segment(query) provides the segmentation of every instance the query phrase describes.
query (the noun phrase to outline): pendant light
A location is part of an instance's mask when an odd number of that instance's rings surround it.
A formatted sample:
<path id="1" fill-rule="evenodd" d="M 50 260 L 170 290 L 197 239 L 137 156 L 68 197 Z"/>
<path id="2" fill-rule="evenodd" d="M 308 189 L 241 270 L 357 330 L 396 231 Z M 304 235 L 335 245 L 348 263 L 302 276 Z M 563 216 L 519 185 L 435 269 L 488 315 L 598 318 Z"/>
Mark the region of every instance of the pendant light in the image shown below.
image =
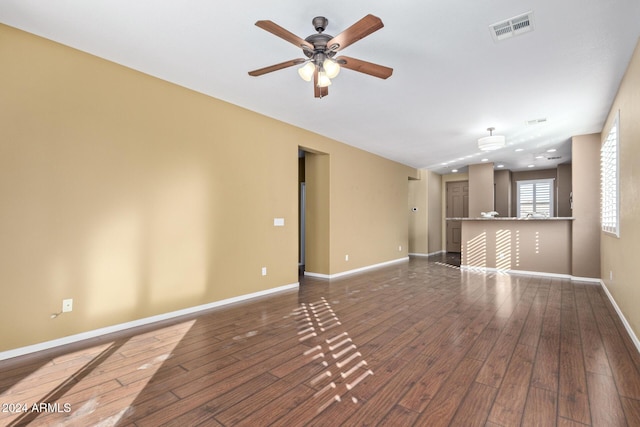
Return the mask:
<path id="1" fill-rule="evenodd" d="M 501 135 L 493 135 L 492 133 L 496 128 L 490 127 L 486 130 L 490 132 L 490 136 L 485 137 L 478 139 L 478 146 L 480 150 L 485 151 L 490 151 L 505 147 L 505 137 Z"/>

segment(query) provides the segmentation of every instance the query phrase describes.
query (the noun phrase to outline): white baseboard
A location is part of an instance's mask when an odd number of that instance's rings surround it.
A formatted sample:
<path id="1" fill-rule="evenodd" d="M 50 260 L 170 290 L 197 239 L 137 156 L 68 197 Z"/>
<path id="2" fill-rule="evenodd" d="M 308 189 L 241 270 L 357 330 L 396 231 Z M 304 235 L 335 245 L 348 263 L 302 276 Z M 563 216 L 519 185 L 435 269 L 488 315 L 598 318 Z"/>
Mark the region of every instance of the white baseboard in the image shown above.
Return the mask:
<path id="1" fill-rule="evenodd" d="M 571 276 L 571 280 L 574 281 L 582 282 L 586 282 L 594 284 L 600 284 L 602 283 L 601 279 L 597 278 L 582 277 L 576 276 Z"/>
<path id="2" fill-rule="evenodd" d="M 305 271 L 303 276 L 307 276 L 317 278 L 328 279 L 332 277 L 329 275 L 324 274 Z"/>
<path id="3" fill-rule="evenodd" d="M 600 280 L 600 284 L 619 317 L 636 348 L 640 353 L 640 341 L 634 332 L 629 323 L 623 314 L 612 295 L 609 291 L 604 282 L 604 281 Z"/>
<path id="4" fill-rule="evenodd" d="M 428 257 L 440 254 L 445 253 L 444 249 L 439 251 L 425 254 L 421 253 L 411 253 L 407 254 L 411 257 L 411 256 L 416 257 Z"/>
<path id="5" fill-rule="evenodd" d="M 518 275 L 538 276 L 571 280 L 572 281 L 586 282 L 594 284 L 600 284 L 601 282 L 600 278 L 592 278 L 575 276 L 568 274 L 564 274 L 544 272 L 517 270 L 509 270 L 484 267 L 477 267 L 465 265 L 461 265 L 461 269 L 472 271 L 487 272 L 493 272 Z"/>
<path id="6" fill-rule="evenodd" d="M 318 273 L 309 272 L 305 271 L 304 274 L 306 276 L 320 278 L 328 279 L 332 279 L 369 270 L 378 268 L 401 262 L 405 262 L 409 260 L 409 256 L 402 258 L 368 266 L 334 274 L 330 275 Z"/>
<path id="7" fill-rule="evenodd" d="M 255 298 L 298 288 L 300 284 L 298 282 L 291 284 L 257 292 L 197 306 L 132 321 L 81 333 L 49 341 L 6 351 L 0 352 L 0 360 L 4 360 L 37 352 L 54 348 L 60 346 L 70 344 L 120 331 L 150 324 L 223 306 Z"/>
<path id="8" fill-rule="evenodd" d="M 538 276 L 566 279 L 571 280 L 572 276 L 567 274 L 563 274 L 543 272 L 532 271 L 505 269 L 501 269 L 485 267 L 477 267 L 466 265 L 461 265 L 460 268 L 464 270 L 483 272 L 492 272 L 517 275 Z"/>

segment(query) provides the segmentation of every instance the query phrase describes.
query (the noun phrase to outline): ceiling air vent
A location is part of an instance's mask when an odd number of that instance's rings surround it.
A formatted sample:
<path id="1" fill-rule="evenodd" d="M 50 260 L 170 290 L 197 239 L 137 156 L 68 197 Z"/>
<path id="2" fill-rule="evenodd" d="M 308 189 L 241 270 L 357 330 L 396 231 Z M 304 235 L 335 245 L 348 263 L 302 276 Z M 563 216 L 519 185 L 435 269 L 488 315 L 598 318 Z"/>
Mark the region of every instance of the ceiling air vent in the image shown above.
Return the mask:
<path id="1" fill-rule="evenodd" d="M 534 30 L 533 19 L 533 11 L 528 12 L 494 24 L 490 25 L 489 28 L 494 41 L 499 41 Z"/>
<path id="2" fill-rule="evenodd" d="M 525 123 L 526 125 L 531 126 L 546 123 L 547 119 L 545 118 L 538 118 L 540 119 L 527 120 Z"/>

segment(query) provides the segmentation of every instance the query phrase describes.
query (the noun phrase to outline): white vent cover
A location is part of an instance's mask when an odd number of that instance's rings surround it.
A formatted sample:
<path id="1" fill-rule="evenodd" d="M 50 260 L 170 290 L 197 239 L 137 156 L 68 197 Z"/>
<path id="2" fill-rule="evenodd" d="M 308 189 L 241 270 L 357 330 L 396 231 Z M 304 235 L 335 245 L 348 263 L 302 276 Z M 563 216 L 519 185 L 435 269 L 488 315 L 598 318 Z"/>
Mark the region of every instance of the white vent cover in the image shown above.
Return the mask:
<path id="1" fill-rule="evenodd" d="M 536 119 L 528 120 L 524 123 L 529 126 L 532 126 L 545 123 L 547 122 L 547 119 L 545 118 L 538 118 L 540 119 Z"/>
<path id="2" fill-rule="evenodd" d="M 489 28 L 494 41 L 499 41 L 534 30 L 533 15 L 533 11 L 528 12 L 494 24 L 490 25 Z"/>

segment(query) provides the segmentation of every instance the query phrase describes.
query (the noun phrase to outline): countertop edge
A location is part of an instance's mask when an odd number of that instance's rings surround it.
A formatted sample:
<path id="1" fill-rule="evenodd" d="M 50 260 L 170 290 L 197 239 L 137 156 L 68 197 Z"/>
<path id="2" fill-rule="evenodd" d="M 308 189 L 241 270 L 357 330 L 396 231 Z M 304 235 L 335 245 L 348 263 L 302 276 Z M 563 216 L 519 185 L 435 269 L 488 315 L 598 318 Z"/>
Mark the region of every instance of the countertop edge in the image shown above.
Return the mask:
<path id="1" fill-rule="evenodd" d="M 459 221 L 570 221 L 575 220 L 575 217 L 546 217 L 542 218 L 526 217 L 497 217 L 487 218 L 483 217 L 471 218 L 458 218 L 454 217 L 452 218 L 445 218 L 446 220 Z"/>

